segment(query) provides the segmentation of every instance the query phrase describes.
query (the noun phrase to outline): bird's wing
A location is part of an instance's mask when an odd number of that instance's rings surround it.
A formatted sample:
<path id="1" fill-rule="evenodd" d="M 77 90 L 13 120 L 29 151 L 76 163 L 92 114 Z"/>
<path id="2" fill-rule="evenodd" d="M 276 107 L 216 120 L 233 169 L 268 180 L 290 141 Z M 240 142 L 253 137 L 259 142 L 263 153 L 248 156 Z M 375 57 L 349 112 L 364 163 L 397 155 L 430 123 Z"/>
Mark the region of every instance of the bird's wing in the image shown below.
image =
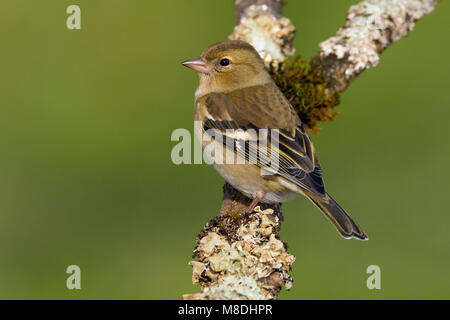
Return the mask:
<path id="1" fill-rule="evenodd" d="M 318 195 L 325 195 L 321 169 L 317 160 L 313 146 L 299 118 L 285 97 L 274 84 L 259 86 L 236 90 L 228 93 L 211 93 L 201 98 L 200 104 L 206 108 L 203 123 L 203 129 L 207 132 L 211 130 L 218 130 L 223 137 L 223 144 L 231 148 L 247 160 L 263 168 L 269 167 L 270 160 L 260 154 L 278 154 L 278 169 L 275 173 L 303 188 Z M 276 129 L 277 135 L 270 130 L 267 131 L 267 135 L 259 134 L 260 129 Z M 268 147 L 264 152 L 258 152 L 261 145 Z"/>

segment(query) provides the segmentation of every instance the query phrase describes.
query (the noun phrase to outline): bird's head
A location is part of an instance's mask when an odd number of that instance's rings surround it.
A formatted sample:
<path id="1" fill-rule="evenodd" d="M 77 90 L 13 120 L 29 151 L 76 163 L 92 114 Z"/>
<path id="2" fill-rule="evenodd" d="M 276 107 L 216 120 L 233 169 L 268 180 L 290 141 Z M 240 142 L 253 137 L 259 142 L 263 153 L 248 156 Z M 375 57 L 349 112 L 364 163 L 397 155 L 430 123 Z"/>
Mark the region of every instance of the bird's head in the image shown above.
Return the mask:
<path id="1" fill-rule="evenodd" d="M 263 61 L 254 47 L 246 42 L 238 40 L 230 40 L 217 43 L 212 45 L 205 50 L 200 57 L 184 61 L 183 65 L 198 72 L 200 81 L 199 90 L 201 95 L 211 92 L 227 92 L 246 87 L 264 84 L 272 80 L 267 72 Z"/>

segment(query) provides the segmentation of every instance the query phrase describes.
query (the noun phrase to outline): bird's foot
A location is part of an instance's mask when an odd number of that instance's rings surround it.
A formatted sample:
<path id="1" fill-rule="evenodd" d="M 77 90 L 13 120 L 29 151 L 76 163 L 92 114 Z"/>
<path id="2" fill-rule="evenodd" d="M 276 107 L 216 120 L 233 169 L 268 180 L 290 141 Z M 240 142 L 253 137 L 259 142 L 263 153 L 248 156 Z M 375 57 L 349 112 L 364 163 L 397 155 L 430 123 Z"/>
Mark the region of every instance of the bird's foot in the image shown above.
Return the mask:
<path id="1" fill-rule="evenodd" d="M 249 214 L 253 212 L 256 205 L 261 201 L 264 196 L 264 194 L 263 192 L 259 192 L 257 195 L 246 209 L 244 213 L 248 215 Z"/>

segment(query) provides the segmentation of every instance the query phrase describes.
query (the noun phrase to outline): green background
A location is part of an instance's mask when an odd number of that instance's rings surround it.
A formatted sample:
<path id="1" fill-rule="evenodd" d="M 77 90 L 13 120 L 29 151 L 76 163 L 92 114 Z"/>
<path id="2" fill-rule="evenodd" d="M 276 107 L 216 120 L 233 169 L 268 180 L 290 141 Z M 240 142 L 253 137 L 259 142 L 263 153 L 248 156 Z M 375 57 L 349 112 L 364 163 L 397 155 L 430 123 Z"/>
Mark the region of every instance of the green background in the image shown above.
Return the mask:
<path id="1" fill-rule="evenodd" d="M 196 292 L 200 288 L 191 284 L 191 269 L 188 265 L 197 233 L 208 219 L 217 214 L 221 201 L 222 178 L 208 165 L 174 165 L 171 161 L 171 132 L 177 128 L 193 129 L 193 96 L 197 83 L 196 74 L 180 65 L 180 61 L 198 56 L 208 44 L 226 39 L 235 22 L 233 1 L 129 1 L 109 0 L 59 1 L 2 0 L 0 7 L 0 298 L 123 299 L 179 299 L 182 294 Z M 448 202 L 450 185 L 450 131 L 449 58 L 450 2 L 442 1 L 433 14 L 423 18 L 408 37 L 396 43 L 381 55 L 380 65 L 363 73 L 343 95 L 336 121 L 321 124 L 322 132 L 312 136 L 321 161 L 328 190 L 352 215 L 371 238 L 368 242 L 342 240 L 312 204 L 301 197 L 284 205 L 285 222 L 280 233 L 297 259 L 292 274 L 295 281 L 291 291 L 282 293 L 281 299 L 337 299 L 450 298 L 450 215 Z M 297 28 L 295 43 L 296 51 L 308 59 L 317 52 L 319 42 L 333 35 L 344 22 L 348 7 L 358 1 L 340 0 L 292 1 L 283 10 Z M 66 7 L 77 3 L 82 9 L 82 30 L 66 29 Z M 66 289 L 66 267 L 72 264 L 80 265 L 82 272 L 82 290 Z M 381 266 L 381 290 L 368 290 L 366 268 L 373 264 Z"/>

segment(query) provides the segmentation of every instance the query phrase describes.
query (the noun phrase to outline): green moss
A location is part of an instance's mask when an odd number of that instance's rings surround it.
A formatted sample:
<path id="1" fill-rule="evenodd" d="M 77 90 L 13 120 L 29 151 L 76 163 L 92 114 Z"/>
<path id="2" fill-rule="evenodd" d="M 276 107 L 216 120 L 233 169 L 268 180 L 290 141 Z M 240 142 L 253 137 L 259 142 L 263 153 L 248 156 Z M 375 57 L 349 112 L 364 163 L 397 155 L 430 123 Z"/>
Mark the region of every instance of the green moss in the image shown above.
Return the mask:
<path id="1" fill-rule="evenodd" d="M 310 131 L 314 132 L 320 130 L 317 126 L 319 121 L 327 121 L 331 120 L 336 116 L 338 112 L 332 109 L 340 102 L 340 93 L 330 88 L 329 78 L 324 73 L 316 62 L 309 62 L 302 59 L 301 55 L 297 55 L 296 57 L 286 61 L 277 66 L 271 65 L 270 69 L 273 79 L 298 113 L 306 128 Z"/>
<path id="2" fill-rule="evenodd" d="M 240 220 L 241 219 L 241 215 L 239 211 L 231 211 L 229 214 L 229 215 L 233 220 L 236 223 L 238 223 Z"/>

